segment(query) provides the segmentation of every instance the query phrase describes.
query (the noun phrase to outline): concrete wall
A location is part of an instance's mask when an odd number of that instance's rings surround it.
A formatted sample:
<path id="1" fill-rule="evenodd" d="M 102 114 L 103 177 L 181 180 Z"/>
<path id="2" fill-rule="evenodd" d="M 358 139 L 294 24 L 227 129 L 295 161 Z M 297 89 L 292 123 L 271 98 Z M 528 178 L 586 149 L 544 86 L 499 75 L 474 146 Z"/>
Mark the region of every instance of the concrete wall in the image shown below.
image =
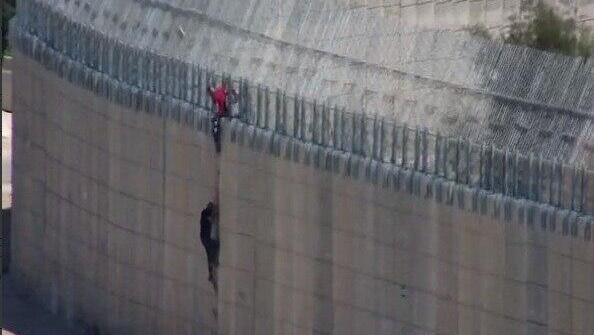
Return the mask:
<path id="1" fill-rule="evenodd" d="M 80 50 L 55 50 L 24 30 L 19 31 L 15 64 L 13 272 L 49 308 L 73 320 L 80 319 L 108 334 L 194 334 L 198 333 L 267 334 L 592 334 L 594 327 L 594 250 L 591 216 L 540 203 L 510 198 L 421 173 L 304 142 L 234 120 L 224 124 L 223 155 L 214 155 L 205 112 L 193 104 L 172 98 L 172 85 L 162 85 L 164 77 L 148 78 L 143 84 L 161 82 L 158 92 L 126 83 L 120 73 L 98 72 L 88 60 L 79 61 Z M 219 291 L 216 296 L 207 282 L 206 260 L 198 238 L 199 210 L 218 193 L 220 197 L 222 246 Z"/>
<path id="2" fill-rule="evenodd" d="M 12 57 L 4 57 L 2 65 L 2 110 L 12 111 Z"/>
<path id="3" fill-rule="evenodd" d="M 427 177 L 383 168 L 375 178 L 367 162 L 360 160 L 358 168 L 348 163 L 346 153 L 321 151 L 277 138 L 269 148 L 267 136 L 256 136 L 253 143 L 250 129 L 237 123 L 236 144 L 227 144 L 222 157 L 221 191 L 222 207 L 222 257 L 220 306 L 221 312 L 220 326 L 224 334 L 594 334 L 594 245 L 582 238 L 570 239 L 562 236 L 562 213 L 527 203 L 488 195 L 477 196 L 473 191 Z"/>
<path id="4" fill-rule="evenodd" d="M 203 134 L 159 116 L 135 112 L 110 102 L 63 80 L 16 51 L 15 57 L 14 138 L 14 163 L 13 270 L 23 284 L 48 307 L 72 320 L 80 319 L 92 326 L 97 325 L 103 334 L 208 334 L 216 330 L 216 297 L 207 279 L 206 257 L 199 240 L 199 212 L 212 197 L 216 180 L 211 139 Z"/>
<path id="5" fill-rule="evenodd" d="M 402 25 L 413 26 L 428 29 L 462 29 L 475 24 L 481 24 L 498 33 L 510 24 L 510 16 L 522 17 L 528 14 L 525 8 L 529 2 L 513 0 L 494 0 L 438 1 L 389 0 L 347 0 L 346 2 L 354 9 L 376 11 L 385 15 L 398 17 Z M 590 0 L 564 1 L 549 0 L 545 2 L 554 8 L 558 14 L 574 19 L 578 23 L 588 26 L 593 26 L 594 10 L 594 3 Z"/>
<path id="6" fill-rule="evenodd" d="M 370 115 L 368 111 L 354 113 L 348 109 L 330 106 L 255 84 L 249 80 L 232 78 L 202 67 L 173 58 L 167 58 L 148 50 L 134 48 L 88 27 L 67 21 L 58 29 L 54 29 L 57 23 L 68 20 L 48 8 L 32 6 L 27 14 L 19 15 L 12 39 L 31 57 L 61 76 L 106 98 L 134 109 L 192 122 L 196 121 L 194 110 L 206 110 L 212 107 L 205 87 L 223 79 L 229 80 L 238 91 L 238 105 L 243 122 L 265 129 L 271 129 L 278 134 L 289 134 L 306 142 L 353 153 L 410 169 L 425 172 L 474 187 L 514 197 L 528 199 L 592 215 L 591 199 L 594 194 L 588 186 L 594 177 L 594 171 L 579 166 L 579 162 L 594 162 L 593 150 L 594 132 L 588 131 L 594 126 L 588 114 L 573 115 L 568 110 L 560 119 L 549 115 L 543 123 L 534 121 L 545 111 L 530 109 L 531 117 L 505 103 L 505 115 L 490 115 L 489 126 L 496 134 L 482 133 L 478 127 L 470 127 L 489 140 L 488 145 L 474 142 L 472 136 L 445 137 L 428 131 L 423 127 L 411 128 L 400 120 Z M 575 68 L 577 75 L 563 85 L 579 82 L 583 84 L 584 94 L 577 90 L 560 90 L 587 103 L 593 103 L 588 98 L 591 86 L 585 79 L 588 73 Z M 50 10 L 49 20 L 41 21 L 37 13 L 45 9 Z M 441 123 L 451 125 L 461 118 L 452 114 Z M 549 160 L 560 155 L 571 160 L 566 164 Z M 511 145 L 500 148 L 498 139 L 509 141 Z M 521 153 L 531 148 L 539 148 L 528 155 Z M 477 123 L 477 118 L 463 118 L 471 123 Z M 82 39 L 86 43 L 69 43 Z"/>
<path id="7" fill-rule="evenodd" d="M 23 283 L 53 310 L 73 320 L 80 319 L 112 334 L 212 333 L 233 334 L 594 334 L 594 249 L 587 219 L 543 205 L 492 195 L 397 168 L 280 137 L 235 121 L 226 124 L 220 179 L 216 178 L 217 163 L 208 134 L 173 120 L 124 108 L 71 84 L 17 52 L 15 92 L 15 198 L 13 236 L 14 270 Z M 197 223 L 201 207 L 213 198 L 217 182 L 220 186 L 222 247 L 219 292 L 216 297 L 208 283 L 204 252 L 198 242 Z"/>
<path id="8" fill-rule="evenodd" d="M 412 126 L 426 127 L 433 132 L 470 139 L 475 142 L 542 156 L 547 159 L 582 164 L 589 168 L 594 167 L 593 109 L 594 61 L 581 59 L 483 40 L 463 32 L 441 31 L 419 31 L 400 26 L 397 16 L 386 16 L 377 11 L 384 8 L 348 10 L 337 2 L 313 0 L 303 1 L 240 1 L 106 0 L 99 2 L 37 0 L 21 2 L 18 22 L 51 46 L 72 57 L 90 49 L 104 63 L 114 48 L 114 41 L 119 41 L 119 53 L 127 54 L 133 49 L 226 73 L 284 91 L 290 96 L 300 96 L 323 103 L 392 118 Z M 442 2 L 440 6 L 463 6 L 466 2 Z M 429 4 L 425 2 L 405 7 L 409 10 Z M 64 43 L 79 40 L 87 43 Z M 100 43 L 108 37 L 111 43 Z"/>

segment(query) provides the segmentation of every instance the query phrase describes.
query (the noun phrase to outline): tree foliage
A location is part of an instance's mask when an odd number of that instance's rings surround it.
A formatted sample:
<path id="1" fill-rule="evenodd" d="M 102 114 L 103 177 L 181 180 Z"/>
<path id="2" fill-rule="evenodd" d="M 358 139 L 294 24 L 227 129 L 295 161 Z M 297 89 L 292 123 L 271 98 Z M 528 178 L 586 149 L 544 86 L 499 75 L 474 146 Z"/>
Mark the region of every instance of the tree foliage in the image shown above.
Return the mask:
<path id="1" fill-rule="evenodd" d="M 10 19 L 15 13 L 15 0 L 2 0 L 1 4 L 2 10 L 1 26 L 2 36 L 2 55 L 4 55 L 8 46 L 7 36 L 8 30 L 8 23 Z"/>
<path id="2" fill-rule="evenodd" d="M 594 37 L 590 30 L 584 27 L 579 27 L 573 19 L 566 19 L 556 13 L 553 8 L 541 2 L 528 9 L 528 15 L 524 18 L 511 17 L 511 24 L 506 32 L 500 36 L 500 39 L 506 43 L 522 45 L 542 50 L 556 52 L 572 56 L 591 57 L 594 52 Z M 490 34 L 485 34 L 486 28 L 477 27 L 472 27 L 467 30 L 472 34 L 485 38 L 490 38 Z"/>

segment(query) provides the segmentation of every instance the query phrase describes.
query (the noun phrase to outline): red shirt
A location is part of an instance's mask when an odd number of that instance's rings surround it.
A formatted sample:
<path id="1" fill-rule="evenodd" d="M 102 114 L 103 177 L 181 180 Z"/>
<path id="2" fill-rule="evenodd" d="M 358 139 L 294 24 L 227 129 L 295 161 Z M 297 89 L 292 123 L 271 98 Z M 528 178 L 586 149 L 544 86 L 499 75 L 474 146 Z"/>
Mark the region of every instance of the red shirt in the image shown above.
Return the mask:
<path id="1" fill-rule="evenodd" d="M 221 86 L 220 86 L 215 88 L 215 89 L 211 91 L 211 97 L 215 106 L 217 114 L 221 117 L 226 115 L 226 106 L 227 90 Z"/>

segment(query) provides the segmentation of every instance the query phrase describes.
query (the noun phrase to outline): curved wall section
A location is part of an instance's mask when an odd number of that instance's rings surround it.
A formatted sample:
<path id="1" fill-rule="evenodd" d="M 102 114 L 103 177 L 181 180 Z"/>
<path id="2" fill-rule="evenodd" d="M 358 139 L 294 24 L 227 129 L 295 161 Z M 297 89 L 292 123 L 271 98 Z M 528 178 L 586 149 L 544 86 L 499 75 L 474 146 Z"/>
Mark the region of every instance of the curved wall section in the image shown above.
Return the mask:
<path id="1" fill-rule="evenodd" d="M 432 163 L 422 143 L 420 130 L 396 162 L 383 160 L 375 140 L 362 139 L 380 129 L 362 119 L 357 140 L 343 133 L 339 141 L 323 132 L 311 136 L 287 131 L 285 123 L 268 117 L 287 109 L 269 109 L 268 93 L 252 94 L 268 102 L 254 107 L 258 123 L 235 119 L 224 123 L 223 153 L 216 156 L 208 128 L 207 103 L 198 99 L 173 73 L 185 64 L 159 58 L 147 51 L 141 55 L 160 72 L 137 72 L 127 63 L 138 50 L 127 50 L 120 44 L 110 50 L 109 61 L 95 62 L 93 48 L 66 41 L 45 41 L 25 29 L 12 31 L 21 52 L 15 56 L 14 205 L 13 248 L 15 273 L 48 307 L 72 320 L 80 319 L 106 334 L 481 334 L 551 334 L 592 335 L 594 331 L 594 245 L 592 241 L 591 193 L 585 193 L 588 183 L 570 190 L 570 203 L 560 187 L 540 181 L 542 164 L 530 158 L 525 165 L 512 164 L 519 171 L 529 171 L 527 178 L 503 174 L 503 190 L 485 187 L 484 180 L 495 180 L 494 152 L 481 152 L 480 184 L 465 183 L 455 160 L 456 174 L 450 179 L 449 141 L 443 145 L 445 175 L 424 165 Z M 218 196 L 221 207 L 221 262 L 218 295 L 207 282 L 206 260 L 198 238 L 198 220 L 201 207 Z M 560 176 L 557 185 L 578 185 L 578 170 Z M 560 198 L 540 198 L 541 185 L 549 193 Z M 310 118 L 311 124 L 324 124 L 328 118 Z M 343 139 L 359 143 L 345 149 Z M 526 194 L 514 193 L 517 187 L 526 189 Z M 204 84 L 216 78 L 209 72 Z M 505 152 L 505 163 L 512 163 Z"/>
<path id="2" fill-rule="evenodd" d="M 102 334 L 208 334 L 217 330 L 216 297 L 207 278 L 206 256 L 199 240 L 199 212 L 212 199 L 217 181 L 213 148 L 209 137 L 170 119 L 134 111 L 110 102 L 64 80 L 21 54 L 15 54 L 14 177 L 15 193 L 13 231 L 14 271 L 22 282 L 48 307 L 72 320 L 81 319 L 90 326 L 96 325 Z"/>
<path id="3" fill-rule="evenodd" d="M 381 8 L 352 10 L 339 9 L 336 2 L 311 0 L 283 1 L 283 5 L 273 6 L 271 1 L 227 1 L 109 0 L 99 1 L 39 0 L 20 3 L 21 19 L 30 29 L 51 36 L 45 39 L 52 47 L 93 48 L 104 62 L 114 47 L 106 48 L 95 38 L 98 32 L 124 45 L 186 63 L 197 64 L 219 72 L 227 72 L 265 86 L 329 105 L 337 105 L 397 119 L 412 126 L 421 126 L 448 136 L 459 136 L 480 143 L 573 163 L 594 167 L 594 114 L 594 62 L 476 38 L 464 32 L 438 31 L 409 31 L 400 26 L 394 17 L 381 15 Z M 65 35 L 70 42 L 80 40 L 86 43 L 64 43 Z M 414 10 L 415 5 L 407 4 L 405 11 Z M 463 2 L 442 5 L 463 6 Z M 114 55 L 127 51 L 123 46 Z"/>
<path id="4" fill-rule="evenodd" d="M 15 44 L 49 69 L 72 82 L 93 91 L 98 95 L 133 109 L 168 117 L 200 129 L 208 128 L 208 118 L 204 112 L 196 113 L 195 110 L 209 110 L 213 107 L 205 87 L 226 81 L 237 90 L 239 118 L 245 123 L 308 143 L 370 158 L 376 161 L 414 170 L 490 192 L 533 201 L 586 214 L 592 214 L 594 194 L 590 187 L 594 172 L 588 168 L 550 160 L 541 155 L 527 155 L 509 148 L 501 149 L 492 143 L 485 145 L 460 137 L 445 136 L 432 133 L 423 127 L 412 128 L 393 119 L 369 115 L 365 112 L 355 113 L 337 106 L 332 107 L 260 85 L 256 85 L 245 79 L 233 79 L 225 74 L 218 74 L 206 68 L 132 47 L 81 24 L 73 23 L 53 12 L 43 21 L 38 15 L 20 17 L 12 31 Z M 555 147 L 567 154 L 572 151 L 566 144 L 578 144 L 588 148 L 587 139 L 580 141 L 575 132 L 591 135 L 575 123 L 561 123 L 558 128 L 565 129 L 560 138 L 565 145 Z M 534 138 L 513 136 L 514 140 L 524 143 L 534 143 Z M 531 119 L 524 119 L 518 129 L 526 130 Z M 496 128 L 500 128 L 508 122 L 503 118 L 498 120 Z M 542 129 L 541 135 L 550 136 L 553 132 Z M 588 159 L 586 154 L 577 156 Z M 85 43 L 72 42 L 81 40 Z"/>
<path id="5" fill-rule="evenodd" d="M 590 219 L 532 203 L 477 191 L 436 178 L 345 154 L 261 132 L 233 120 L 221 162 L 222 263 L 219 304 L 222 334 L 584 334 L 593 334 L 594 292 L 594 249 L 591 239 Z M 576 239 L 565 238 L 575 233 Z"/>
<path id="6" fill-rule="evenodd" d="M 215 332 L 222 334 L 501 334 L 592 334 L 594 256 L 590 218 L 548 206 L 492 194 L 367 159 L 294 140 L 237 122 L 226 123 L 219 180 L 210 137 L 174 120 L 123 108 L 66 82 L 20 54 L 16 65 L 18 93 L 15 100 L 15 207 L 14 248 L 16 272 L 38 297 L 55 311 L 86 322 L 110 334 L 189 334 Z M 220 289 L 216 298 L 206 280 L 206 261 L 198 244 L 196 223 L 201 206 L 212 198 L 219 182 L 222 215 Z"/>

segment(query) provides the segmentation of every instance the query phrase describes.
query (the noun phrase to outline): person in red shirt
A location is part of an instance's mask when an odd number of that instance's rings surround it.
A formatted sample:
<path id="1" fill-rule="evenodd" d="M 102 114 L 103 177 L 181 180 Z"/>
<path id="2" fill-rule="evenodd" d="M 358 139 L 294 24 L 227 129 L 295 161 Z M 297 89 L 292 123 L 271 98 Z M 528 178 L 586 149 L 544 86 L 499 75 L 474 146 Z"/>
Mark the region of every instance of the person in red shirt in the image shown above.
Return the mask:
<path id="1" fill-rule="evenodd" d="M 225 84 L 214 88 L 209 86 L 209 93 L 213 102 L 215 106 L 215 110 L 217 117 L 223 117 L 227 116 L 227 102 L 228 92 Z"/>
<path id="2" fill-rule="evenodd" d="M 215 107 L 215 116 L 211 120 L 213 126 L 212 129 L 215 146 L 217 153 L 221 153 L 221 134 L 220 119 L 227 116 L 227 102 L 228 92 L 225 84 L 223 84 L 214 88 L 212 87 L 208 87 L 208 92 L 211 97 L 213 104 Z"/>

